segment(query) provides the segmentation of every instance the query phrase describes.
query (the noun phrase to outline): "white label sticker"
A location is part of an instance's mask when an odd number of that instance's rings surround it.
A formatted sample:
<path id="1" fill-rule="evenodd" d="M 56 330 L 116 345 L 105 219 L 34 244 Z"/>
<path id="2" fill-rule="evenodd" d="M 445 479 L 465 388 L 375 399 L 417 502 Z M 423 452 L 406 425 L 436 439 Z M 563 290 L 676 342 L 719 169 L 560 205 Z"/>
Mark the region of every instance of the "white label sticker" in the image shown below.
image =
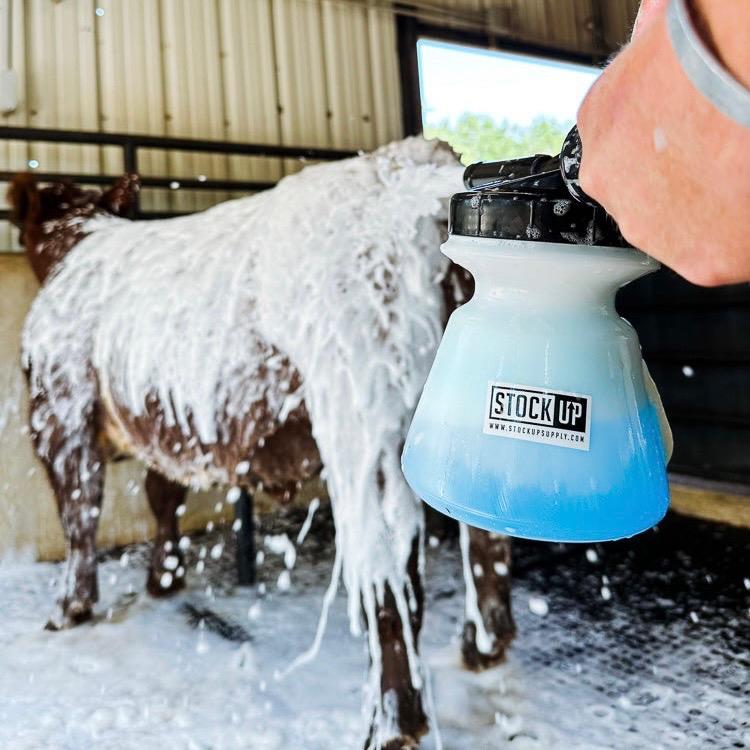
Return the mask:
<path id="1" fill-rule="evenodd" d="M 591 397 L 587 395 L 522 385 L 489 381 L 483 433 L 491 435 L 589 451 L 590 438 Z"/>

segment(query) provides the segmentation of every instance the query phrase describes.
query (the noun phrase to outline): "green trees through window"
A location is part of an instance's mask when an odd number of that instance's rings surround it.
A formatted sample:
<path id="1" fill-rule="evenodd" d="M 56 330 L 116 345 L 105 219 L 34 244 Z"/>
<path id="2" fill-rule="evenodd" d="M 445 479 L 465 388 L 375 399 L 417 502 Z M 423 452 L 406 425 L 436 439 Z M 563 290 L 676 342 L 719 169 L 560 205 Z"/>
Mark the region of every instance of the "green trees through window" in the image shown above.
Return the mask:
<path id="1" fill-rule="evenodd" d="M 531 155 L 539 153 L 552 155 L 559 153 L 565 136 L 574 123 L 561 122 L 547 116 L 539 116 L 528 125 L 524 126 L 506 121 L 498 122 L 489 115 L 466 112 L 457 117 L 453 122 L 447 119 L 437 122 L 426 122 L 424 128 L 425 138 L 438 138 L 449 143 L 460 156 L 462 164 L 466 165 L 479 161 L 488 161 L 506 159 Z"/>

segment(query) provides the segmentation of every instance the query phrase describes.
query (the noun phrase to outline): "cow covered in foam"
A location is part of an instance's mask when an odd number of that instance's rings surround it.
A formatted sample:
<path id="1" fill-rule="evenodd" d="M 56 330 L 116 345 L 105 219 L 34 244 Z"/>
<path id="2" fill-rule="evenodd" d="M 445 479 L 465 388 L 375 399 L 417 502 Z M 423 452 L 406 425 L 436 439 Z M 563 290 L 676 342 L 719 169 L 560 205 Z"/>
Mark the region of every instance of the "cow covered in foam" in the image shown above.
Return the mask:
<path id="1" fill-rule="evenodd" d="M 399 456 L 408 424 L 450 310 L 465 299 L 471 279 L 440 255 L 448 197 L 461 188 L 461 167 L 445 145 L 413 137 L 349 160 L 307 167 L 266 192 L 225 203 L 195 215 L 151 222 L 125 220 L 139 182 L 130 175 L 102 195 L 61 184 L 40 190 L 29 176 L 18 176 L 9 189 L 13 215 L 32 266 L 42 285 L 23 328 L 22 358 L 30 389 L 29 431 L 54 490 L 68 550 L 63 587 L 51 628 L 70 626 L 90 618 L 97 596 L 95 539 L 107 459 L 117 455 L 135 456 L 147 464 L 146 492 L 158 526 L 147 586 L 153 595 L 171 594 L 185 584 L 176 512 L 189 488 L 258 486 L 281 493 L 324 469 L 336 526 L 336 552 L 331 593 L 342 576 L 348 592 L 351 628 L 366 633 L 370 652 L 368 748 L 415 747 L 428 726 L 423 701 L 424 673 L 417 650 L 423 603 L 424 510 L 401 476 Z M 514 633 L 509 597 L 509 546 L 506 538 L 463 528 L 461 534 L 467 600 L 463 650 L 466 665 L 478 669 L 500 661 Z"/>

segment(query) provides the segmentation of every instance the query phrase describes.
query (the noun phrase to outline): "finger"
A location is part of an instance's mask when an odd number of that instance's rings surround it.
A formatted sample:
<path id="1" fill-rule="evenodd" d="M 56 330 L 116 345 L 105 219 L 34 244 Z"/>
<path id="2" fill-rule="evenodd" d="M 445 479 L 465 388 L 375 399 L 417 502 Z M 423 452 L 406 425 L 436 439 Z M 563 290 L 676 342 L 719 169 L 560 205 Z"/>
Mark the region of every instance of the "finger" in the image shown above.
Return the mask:
<path id="1" fill-rule="evenodd" d="M 634 39 L 645 31 L 653 22 L 666 6 L 668 0 L 642 0 L 635 22 L 631 38 Z"/>

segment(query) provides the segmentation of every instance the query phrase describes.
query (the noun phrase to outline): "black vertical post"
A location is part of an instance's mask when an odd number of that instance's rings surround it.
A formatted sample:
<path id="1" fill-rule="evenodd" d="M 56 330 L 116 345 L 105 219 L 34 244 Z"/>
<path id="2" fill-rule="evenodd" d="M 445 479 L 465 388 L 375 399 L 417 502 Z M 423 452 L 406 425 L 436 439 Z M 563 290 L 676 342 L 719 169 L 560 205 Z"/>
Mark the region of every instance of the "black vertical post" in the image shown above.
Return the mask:
<path id="1" fill-rule="evenodd" d="M 419 25 L 416 19 L 412 15 L 398 14 L 396 18 L 397 26 L 397 44 L 401 86 L 402 116 L 404 135 L 416 135 L 422 132 L 422 111 L 420 89 L 417 44 L 419 37 Z"/>
<path id="2" fill-rule="evenodd" d="M 128 174 L 138 174 L 138 169 L 137 146 L 132 140 L 127 140 L 123 146 L 123 169 Z M 139 201 L 139 193 L 135 192 L 133 203 L 130 209 L 128 218 L 135 219 L 139 217 L 140 210 Z"/>
<path id="3" fill-rule="evenodd" d="M 255 561 L 256 555 L 254 535 L 253 497 L 244 487 L 241 491 L 240 497 L 235 505 L 235 519 L 240 522 L 240 528 L 236 531 L 238 585 L 251 585 L 255 583 L 256 577 L 256 568 Z"/>

